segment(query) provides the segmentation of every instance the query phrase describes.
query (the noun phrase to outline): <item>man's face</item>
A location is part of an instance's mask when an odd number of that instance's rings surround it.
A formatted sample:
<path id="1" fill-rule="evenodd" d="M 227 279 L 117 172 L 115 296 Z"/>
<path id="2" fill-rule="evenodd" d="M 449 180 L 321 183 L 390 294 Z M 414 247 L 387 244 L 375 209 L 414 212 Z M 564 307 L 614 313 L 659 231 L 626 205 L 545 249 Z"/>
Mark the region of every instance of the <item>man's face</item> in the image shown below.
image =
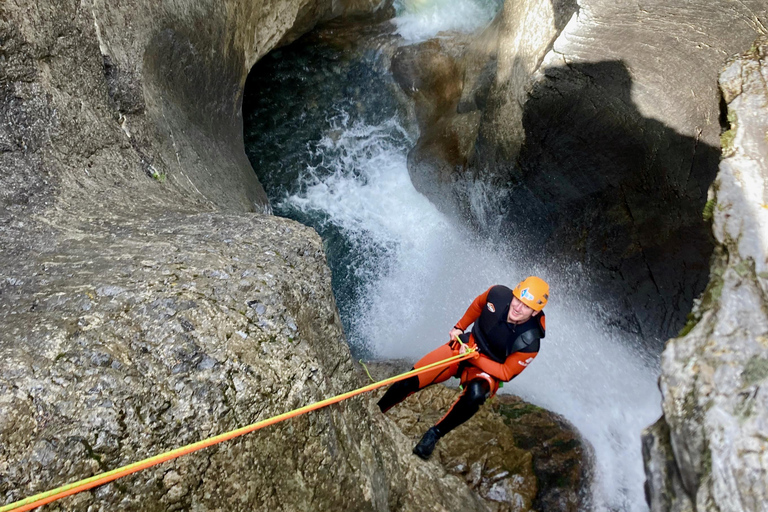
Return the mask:
<path id="1" fill-rule="evenodd" d="M 539 311 L 535 311 L 517 298 L 513 296 L 513 299 L 509 309 L 508 318 L 508 322 L 516 324 L 524 323 L 532 317 L 537 315 Z"/>

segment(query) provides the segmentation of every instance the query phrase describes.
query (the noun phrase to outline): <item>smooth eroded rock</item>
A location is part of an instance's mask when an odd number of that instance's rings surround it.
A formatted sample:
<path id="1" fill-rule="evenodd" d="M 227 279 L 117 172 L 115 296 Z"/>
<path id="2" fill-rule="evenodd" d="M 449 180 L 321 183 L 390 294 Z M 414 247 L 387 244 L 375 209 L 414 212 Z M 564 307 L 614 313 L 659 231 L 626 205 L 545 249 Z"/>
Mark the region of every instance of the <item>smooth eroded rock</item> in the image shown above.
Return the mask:
<path id="1" fill-rule="evenodd" d="M 358 387 L 365 383 L 352 363 L 335 305 L 321 241 L 312 230 L 289 220 L 260 215 L 186 214 L 164 213 L 132 219 L 103 218 L 73 219 L 60 241 L 39 254 L 3 267 L 0 273 L 0 470 L 0 502 L 7 503 L 233 429 Z M 53 510 L 404 510 L 487 509 L 460 480 L 412 457 L 407 441 L 363 398 L 356 398 L 147 470 L 48 506 Z"/>

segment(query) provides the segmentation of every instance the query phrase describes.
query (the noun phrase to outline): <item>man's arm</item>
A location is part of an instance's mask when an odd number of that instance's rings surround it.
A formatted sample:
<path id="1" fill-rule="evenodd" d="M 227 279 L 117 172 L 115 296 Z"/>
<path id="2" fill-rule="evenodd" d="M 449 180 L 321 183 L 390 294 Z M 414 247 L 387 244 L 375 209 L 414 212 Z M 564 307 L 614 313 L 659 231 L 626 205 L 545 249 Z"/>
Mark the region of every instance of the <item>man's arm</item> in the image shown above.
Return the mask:
<path id="1" fill-rule="evenodd" d="M 538 352 L 515 352 L 507 357 L 504 363 L 498 363 L 485 356 L 481 355 L 471 361 L 471 364 L 479 368 L 490 375 L 502 381 L 506 382 L 518 375 L 529 365 L 536 356 Z"/>

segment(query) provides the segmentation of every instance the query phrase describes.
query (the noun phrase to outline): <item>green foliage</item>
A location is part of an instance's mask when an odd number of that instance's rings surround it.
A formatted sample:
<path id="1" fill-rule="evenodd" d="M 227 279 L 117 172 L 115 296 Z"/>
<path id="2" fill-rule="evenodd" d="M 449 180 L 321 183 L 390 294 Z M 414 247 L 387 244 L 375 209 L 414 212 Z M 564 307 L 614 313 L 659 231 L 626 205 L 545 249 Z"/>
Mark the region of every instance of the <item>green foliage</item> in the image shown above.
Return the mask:
<path id="1" fill-rule="evenodd" d="M 731 128 L 721 134 L 720 138 L 721 148 L 724 155 L 730 154 L 733 150 L 733 144 L 735 137 L 736 133 L 735 129 Z"/>

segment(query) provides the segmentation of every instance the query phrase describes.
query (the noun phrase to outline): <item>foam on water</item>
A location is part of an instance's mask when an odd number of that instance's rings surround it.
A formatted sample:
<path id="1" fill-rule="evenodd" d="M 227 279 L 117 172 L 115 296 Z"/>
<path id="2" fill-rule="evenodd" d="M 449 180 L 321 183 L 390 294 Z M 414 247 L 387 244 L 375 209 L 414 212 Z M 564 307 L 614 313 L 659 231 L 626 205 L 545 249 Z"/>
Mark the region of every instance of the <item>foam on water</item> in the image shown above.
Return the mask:
<path id="1" fill-rule="evenodd" d="M 401 36 L 410 43 L 414 43 L 426 40 L 442 32 L 472 32 L 482 27 L 491 21 L 501 5 L 501 0 L 397 0 L 395 6 L 398 14 L 394 21 Z"/>
<path id="2" fill-rule="evenodd" d="M 589 297 L 583 297 L 576 283 L 583 277 L 578 268 L 553 270 L 539 264 L 535 267 L 510 255 L 515 249 L 480 239 L 441 213 L 411 185 L 406 164 L 406 151 L 411 142 L 395 120 L 373 127 L 342 117 L 335 119 L 325 137 L 311 149 L 315 158 L 320 154 L 322 163 L 306 169 L 299 192 L 283 200 L 281 207 L 317 217 L 336 226 L 362 255 L 355 270 L 361 286 L 353 312 L 350 344 L 365 348 L 382 358 L 417 358 L 447 340 L 447 333 L 477 294 L 496 283 L 511 285 L 530 274 L 539 274 L 552 284 L 551 300 L 547 307 L 548 331 L 539 356 L 522 375 L 503 389 L 563 415 L 576 426 L 595 449 L 597 472 L 593 495 L 595 510 L 647 511 L 644 499 L 640 432 L 660 415 L 660 398 L 656 383 L 658 371 L 643 355 L 631 349 L 631 340 L 603 326 L 602 315 L 590 307 Z M 482 189 L 477 195 L 479 202 L 490 193 Z"/>

